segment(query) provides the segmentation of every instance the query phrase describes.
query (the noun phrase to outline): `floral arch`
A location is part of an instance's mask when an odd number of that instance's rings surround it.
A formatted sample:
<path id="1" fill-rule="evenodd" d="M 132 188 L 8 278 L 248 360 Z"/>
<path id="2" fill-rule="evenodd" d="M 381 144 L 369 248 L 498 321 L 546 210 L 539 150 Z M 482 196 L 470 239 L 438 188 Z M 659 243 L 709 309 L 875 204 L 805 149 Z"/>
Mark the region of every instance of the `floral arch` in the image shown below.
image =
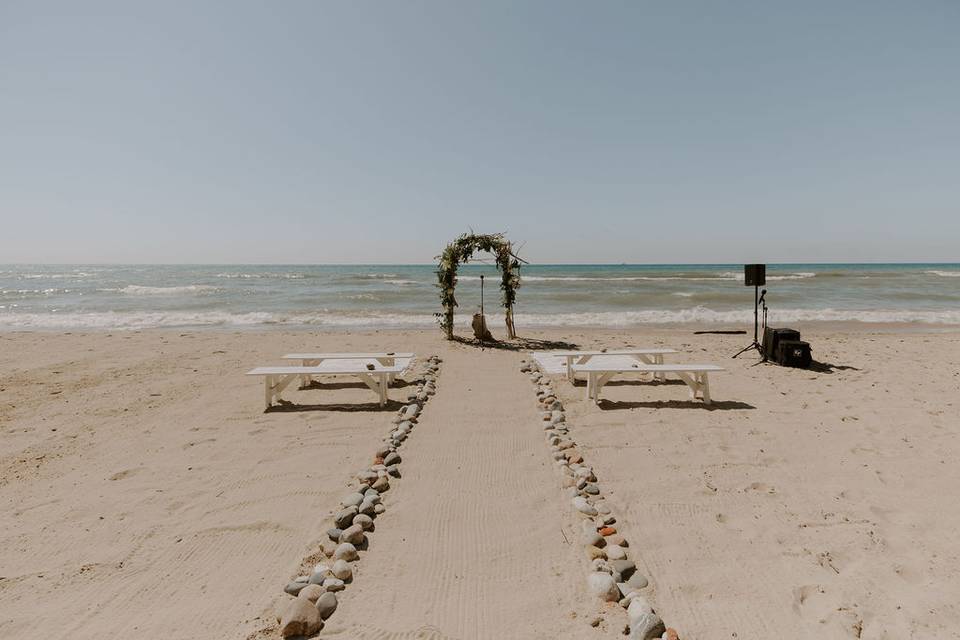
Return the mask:
<path id="1" fill-rule="evenodd" d="M 460 264 L 468 262 L 477 250 L 485 251 L 493 254 L 501 277 L 501 303 L 505 310 L 505 321 L 508 338 L 513 340 L 516 336 L 513 318 L 513 307 L 516 297 L 516 292 L 520 285 L 520 268 L 522 260 L 513 253 L 511 242 L 506 239 L 503 234 L 476 234 L 470 233 L 462 235 L 448 245 L 439 258 L 437 273 L 443 311 L 436 314 L 448 340 L 453 338 L 454 309 L 458 306 L 454 295 L 457 282 L 457 271 Z"/>

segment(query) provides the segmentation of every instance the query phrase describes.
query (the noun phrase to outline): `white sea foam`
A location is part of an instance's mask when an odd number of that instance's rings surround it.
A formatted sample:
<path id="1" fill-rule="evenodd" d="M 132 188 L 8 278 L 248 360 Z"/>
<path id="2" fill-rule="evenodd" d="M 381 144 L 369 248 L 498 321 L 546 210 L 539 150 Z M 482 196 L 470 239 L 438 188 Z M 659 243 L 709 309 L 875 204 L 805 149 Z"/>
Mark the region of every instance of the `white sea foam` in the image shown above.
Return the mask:
<path id="1" fill-rule="evenodd" d="M 307 277 L 304 273 L 268 273 L 218 273 L 213 277 L 231 279 L 303 279 Z"/>
<path id="2" fill-rule="evenodd" d="M 960 277 L 960 271 L 951 271 L 933 270 L 929 270 L 924 273 L 943 277 Z"/>
<path id="3" fill-rule="evenodd" d="M 157 312 L 25 313 L 12 312 L 0 313 L 0 329 L 138 329 L 172 327 L 200 327 L 311 326 L 337 328 L 421 328 L 436 325 L 433 314 L 375 313 L 366 314 L 321 312 L 313 313 L 277 313 L 259 312 L 243 313 L 178 311 L 169 313 Z M 681 310 L 651 310 L 628 312 L 596 312 L 553 314 L 517 314 L 517 326 L 540 327 L 574 326 L 593 327 L 624 327 L 651 324 L 747 324 L 753 321 L 752 310 L 718 311 L 700 306 Z M 771 313 L 770 322 L 777 323 L 817 321 L 883 323 L 960 324 L 960 310 L 929 311 L 918 310 L 779 309 Z M 467 327 L 470 320 L 469 314 L 457 314 L 457 325 Z"/>
<path id="4" fill-rule="evenodd" d="M 207 285 L 192 285 L 163 287 L 134 285 L 129 285 L 115 291 L 125 294 L 134 295 L 170 295 L 214 292 L 220 290 L 216 287 Z"/>

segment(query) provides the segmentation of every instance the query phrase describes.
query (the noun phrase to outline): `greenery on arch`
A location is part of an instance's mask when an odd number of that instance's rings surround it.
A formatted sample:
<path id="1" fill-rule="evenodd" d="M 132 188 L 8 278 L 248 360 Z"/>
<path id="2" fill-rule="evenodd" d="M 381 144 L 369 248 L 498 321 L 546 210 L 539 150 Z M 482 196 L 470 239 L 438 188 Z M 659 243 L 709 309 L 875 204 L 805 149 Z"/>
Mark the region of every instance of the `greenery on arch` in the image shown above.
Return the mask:
<path id="1" fill-rule="evenodd" d="M 513 253 L 512 245 L 502 233 L 492 234 L 480 234 L 468 233 L 460 236 L 446 247 L 440 256 L 437 270 L 438 284 L 443 311 L 436 314 L 441 327 L 445 331 L 447 339 L 453 339 L 454 310 L 458 305 L 454 295 L 457 282 L 457 271 L 460 264 L 468 262 L 476 251 L 485 251 L 494 255 L 496 264 L 501 275 L 501 303 L 505 310 L 505 320 L 508 338 L 513 339 L 516 335 L 513 319 L 513 308 L 520 282 L 520 268 L 522 260 Z"/>

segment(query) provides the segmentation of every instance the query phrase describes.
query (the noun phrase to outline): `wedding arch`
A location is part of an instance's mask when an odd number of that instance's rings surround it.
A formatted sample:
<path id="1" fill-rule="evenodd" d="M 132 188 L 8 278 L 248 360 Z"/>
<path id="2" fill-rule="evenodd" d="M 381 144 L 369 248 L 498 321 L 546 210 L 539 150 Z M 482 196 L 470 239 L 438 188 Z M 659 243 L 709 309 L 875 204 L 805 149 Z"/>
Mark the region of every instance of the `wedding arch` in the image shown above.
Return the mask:
<path id="1" fill-rule="evenodd" d="M 447 339 L 453 339 L 454 310 L 458 305 L 455 298 L 455 289 L 457 282 L 457 271 L 460 264 L 468 262 L 477 250 L 492 253 L 501 276 L 501 303 L 505 310 L 505 321 L 508 339 L 515 339 L 516 335 L 513 319 L 513 307 L 516 297 L 516 292 L 520 285 L 520 267 L 523 260 L 514 254 L 511 243 L 502 233 L 492 234 L 479 234 L 470 233 L 462 235 L 448 245 L 440 256 L 437 270 L 438 284 L 443 311 L 436 314 L 441 327 L 445 331 Z"/>

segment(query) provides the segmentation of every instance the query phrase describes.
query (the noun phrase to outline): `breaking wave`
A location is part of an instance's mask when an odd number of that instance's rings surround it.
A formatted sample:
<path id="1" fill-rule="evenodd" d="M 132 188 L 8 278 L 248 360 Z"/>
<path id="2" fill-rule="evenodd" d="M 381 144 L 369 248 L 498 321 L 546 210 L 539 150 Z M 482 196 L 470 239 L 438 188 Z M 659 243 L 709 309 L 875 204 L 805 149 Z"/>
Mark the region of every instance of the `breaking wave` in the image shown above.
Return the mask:
<path id="1" fill-rule="evenodd" d="M 207 293 L 219 291 L 218 287 L 206 285 L 192 285 L 163 287 L 134 285 L 129 285 L 117 290 L 121 293 L 131 295 L 171 295 L 201 293 Z"/>
<path id="2" fill-rule="evenodd" d="M 435 326 L 436 321 L 432 314 L 394 313 L 288 313 L 255 312 L 245 313 L 210 312 L 111 312 L 81 313 L 0 313 L 0 327 L 14 329 L 139 329 L 173 327 L 264 327 L 268 326 L 351 328 L 421 328 Z M 580 326 L 585 327 L 625 327 L 652 324 L 748 324 L 753 320 L 752 310 L 734 311 L 718 311 L 700 306 L 681 310 L 652 310 L 625 312 L 596 312 L 545 314 L 517 314 L 516 321 L 519 326 L 538 327 Z M 835 322 L 960 324 L 960 310 L 855 310 L 833 309 L 785 309 L 771 313 L 770 321 L 774 323 L 827 321 Z M 469 326 L 470 314 L 458 314 L 457 325 Z"/>

